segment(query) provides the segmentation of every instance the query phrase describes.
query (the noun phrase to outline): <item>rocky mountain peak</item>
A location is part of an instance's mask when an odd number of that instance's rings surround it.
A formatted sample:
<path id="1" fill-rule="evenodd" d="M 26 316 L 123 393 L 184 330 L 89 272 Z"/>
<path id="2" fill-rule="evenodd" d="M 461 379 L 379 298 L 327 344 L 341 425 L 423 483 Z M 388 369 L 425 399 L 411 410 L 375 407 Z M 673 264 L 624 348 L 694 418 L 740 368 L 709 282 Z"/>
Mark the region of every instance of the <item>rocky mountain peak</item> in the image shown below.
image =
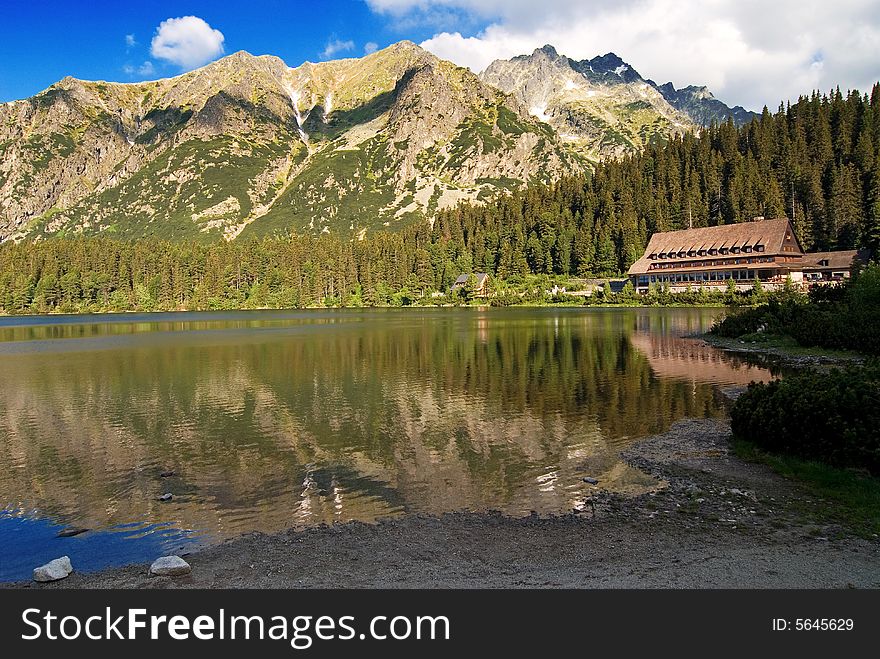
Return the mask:
<path id="1" fill-rule="evenodd" d="M 535 50 L 533 54 L 536 55 L 540 53 L 543 54 L 552 59 L 556 59 L 560 57 L 555 47 L 549 44 L 545 44 L 544 46 L 540 48 Z"/>
<path id="2" fill-rule="evenodd" d="M 731 108 L 720 101 L 705 87 L 689 86 L 677 91 L 671 83 L 659 85 L 645 78 L 620 56 L 613 52 L 578 61 L 559 55 L 553 46 L 547 45 L 530 54 L 493 62 L 481 75 L 485 81 L 519 97 L 535 115 L 550 123 L 563 135 L 579 140 L 586 139 L 591 157 L 598 158 L 609 155 L 619 155 L 628 149 L 639 148 L 644 144 L 646 134 L 649 141 L 731 117 L 738 123 L 743 123 L 756 116 L 740 107 Z M 624 130 L 617 138 L 608 141 L 607 136 L 618 130 L 617 124 Z M 648 122 L 648 133 L 644 129 L 644 121 Z"/>

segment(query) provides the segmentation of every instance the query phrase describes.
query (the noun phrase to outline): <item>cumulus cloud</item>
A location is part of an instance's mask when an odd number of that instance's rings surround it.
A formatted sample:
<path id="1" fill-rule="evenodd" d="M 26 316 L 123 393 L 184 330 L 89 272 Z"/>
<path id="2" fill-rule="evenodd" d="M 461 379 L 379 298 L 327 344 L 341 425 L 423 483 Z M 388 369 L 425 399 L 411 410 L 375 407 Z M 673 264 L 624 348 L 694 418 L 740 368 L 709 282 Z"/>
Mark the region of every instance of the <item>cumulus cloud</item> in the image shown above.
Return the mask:
<path id="1" fill-rule="evenodd" d="M 193 16 L 186 16 L 178 18 L 169 18 L 160 24 L 151 43 L 151 53 L 153 57 L 173 63 L 186 70 L 198 67 L 216 58 L 224 53 L 224 35 L 218 30 L 214 29 L 201 18 Z"/>
<path id="2" fill-rule="evenodd" d="M 335 39 L 328 42 L 326 46 L 320 55 L 323 59 L 329 59 L 342 52 L 350 51 L 354 49 L 356 44 L 351 40 L 344 40 Z"/>
<path id="3" fill-rule="evenodd" d="M 126 34 L 125 37 L 126 48 L 129 49 L 134 47 L 138 45 L 136 38 L 134 34 Z"/>
<path id="4" fill-rule="evenodd" d="M 378 49 L 378 44 L 371 41 L 364 44 L 364 54 L 368 55 L 374 52 Z"/>
<path id="5" fill-rule="evenodd" d="M 527 53 L 549 42 L 560 52 L 578 60 L 613 51 L 634 66 L 644 76 L 661 83 L 670 80 L 678 87 L 690 84 L 706 84 L 721 100 L 759 110 L 765 104 L 773 109 L 780 100 L 796 98 L 815 89 L 858 88 L 866 92 L 880 77 L 880 5 L 874 0 L 777 0 L 771 4 L 761 0 L 601 0 L 585 2 L 562 0 L 365 0 L 372 9 L 394 22 L 423 20 L 425 25 L 432 26 L 432 11 L 463 16 L 464 22 L 437 33 L 420 45 L 440 56 L 480 72 L 493 60 Z M 482 29 L 469 32 L 465 20 L 479 19 Z"/>
<path id="6" fill-rule="evenodd" d="M 146 60 L 139 67 L 129 63 L 123 66 L 123 72 L 130 76 L 150 77 L 156 75 L 156 71 L 152 61 Z"/>
<path id="7" fill-rule="evenodd" d="M 138 74 L 145 77 L 154 76 L 156 72 L 155 68 L 152 62 L 148 60 L 143 63 L 137 70 Z"/>

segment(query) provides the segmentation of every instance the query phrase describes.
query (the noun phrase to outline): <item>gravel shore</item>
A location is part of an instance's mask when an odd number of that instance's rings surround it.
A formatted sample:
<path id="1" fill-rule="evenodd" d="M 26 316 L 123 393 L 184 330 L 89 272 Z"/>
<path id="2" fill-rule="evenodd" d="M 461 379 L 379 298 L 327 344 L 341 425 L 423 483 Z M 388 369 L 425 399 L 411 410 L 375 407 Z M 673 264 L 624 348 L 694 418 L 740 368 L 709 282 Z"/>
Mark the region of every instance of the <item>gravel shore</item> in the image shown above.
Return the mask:
<path id="1" fill-rule="evenodd" d="M 729 452 L 729 427 L 721 421 L 688 419 L 677 423 L 667 432 L 635 443 L 623 455 L 625 460 L 663 480 L 665 488 L 633 499 L 604 493 L 598 483 L 593 505 L 582 512 L 553 517 L 510 518 L 496 513 L 451 513 L 436 517 L 412 515 L 371 524 L 350 523 L 268 535 L 250 534 L 187 556 L 193 574 L 177 578 L 148 576 L 148 565 L 136 565 L 94 573 L 77 573 L 52 584 L 18 583 L 10 586 L 38 588 L 280 588 L 413 587 L 472 588 L 563 587 L 660 588 L 813 588 L 880 587 L 880 540 L 858 538 L 820 513 L 824 502 L 812 499 L 795 483 L 783 479 L 764 466 L 741 461 Z"/>

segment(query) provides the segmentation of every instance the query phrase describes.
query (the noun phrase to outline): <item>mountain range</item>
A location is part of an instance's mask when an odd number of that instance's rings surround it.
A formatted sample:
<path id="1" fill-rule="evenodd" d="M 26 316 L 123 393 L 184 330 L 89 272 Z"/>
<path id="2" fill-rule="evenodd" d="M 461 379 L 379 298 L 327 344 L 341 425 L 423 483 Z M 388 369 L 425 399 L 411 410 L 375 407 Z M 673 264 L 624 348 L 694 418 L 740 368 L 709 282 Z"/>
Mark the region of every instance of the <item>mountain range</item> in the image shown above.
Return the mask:
<path id="1" fill-rule="evenodd" d="M 728 116 L 741 123 L 753 116 L 741 108 L 728 108 L 704 88 L 655 85 L 613 54 L 576 63 L 546 46 L 530 55 L 492 63 L 479 77 L 408 42 L 402 42 L 363 57 L 288 67 L 280 58 L 237 53 L 178 77 L 139 83 L 88 82 L 67 77 L 32 98 L 0 105 L 0 240 L 32 240 L 54 235 L 105 234 L 129 239 L 150 236 L 212 240 L 303 232 L 347 232 L 360 237 L 369 231 L 402 227 L 462 201 L 481 201 L 522 185 L 587 172 L 598 159 L 616 157 Z"/>
<path id="2" fill-rule="evenodd" d="M 565 142 L 591 160 L 620 156 L 669 137 L 732 118 L 738 125 L 758 116 L 740 107 L 731 108 L 715 98 L 707 88 L 691 86 L 678 90 L 670 83 L 660 85 L 642 76 L 613 52 L 580 62 L 557 53 L 553 46 L 547 45 L 530 54 L 493 62 L 480 76 L 483 81 L 511 94 L 528 108 L 531 114 L 550 124 Z"/>

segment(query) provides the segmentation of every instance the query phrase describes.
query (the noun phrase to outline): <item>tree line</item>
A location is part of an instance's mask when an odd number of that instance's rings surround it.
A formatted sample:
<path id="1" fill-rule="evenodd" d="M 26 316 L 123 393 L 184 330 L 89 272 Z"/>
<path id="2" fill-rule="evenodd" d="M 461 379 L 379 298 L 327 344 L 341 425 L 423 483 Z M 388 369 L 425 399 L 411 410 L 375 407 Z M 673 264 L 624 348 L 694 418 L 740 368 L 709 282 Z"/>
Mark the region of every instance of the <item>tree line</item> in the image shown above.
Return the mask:
<path id="1" fill-rule="evenodd" d="M 430 298 L 432 291 L 447 291 L 459 274 L 482 271 L 509 282 L 535 275 L 605 277 L 624 272 L 641 254 L 652 232 L 747 221 L 756 216 L 789 216 L 804 247 L 809 250 L 880 246 L 880 83 L 866 96 L 857 91 L 803 97 L 738 128 L 731 121 L 706 128 L 700 135 L 688 134 L 622 159 L 599 164 L 589 177 L 567 177 L 553 184 L 528 187 L 486 204 L 463 204 L 439 213 L 432 224 L 417 224 L 396 232 L 380 232 L 358 241 L 344 235 L 294 236 L 230 243 L 171 242 L 151 239 L 130 243 L 104 238 L 61 238 L 29 244 L 0 244 L 0 310 L 10 313 L 69 311 L 246 308 L 407 304 Z"/>

